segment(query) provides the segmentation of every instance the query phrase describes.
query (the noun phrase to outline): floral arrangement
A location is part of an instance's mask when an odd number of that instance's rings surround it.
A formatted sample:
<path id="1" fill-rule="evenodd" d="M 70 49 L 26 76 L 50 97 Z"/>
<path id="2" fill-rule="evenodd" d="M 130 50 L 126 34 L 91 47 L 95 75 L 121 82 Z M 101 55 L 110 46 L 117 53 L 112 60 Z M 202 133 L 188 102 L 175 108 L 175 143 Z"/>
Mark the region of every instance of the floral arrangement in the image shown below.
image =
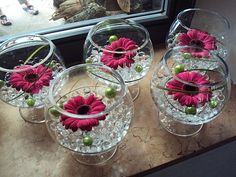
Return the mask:
<path id="1" fill-rule="evenodd" d="M 179 101 L 180 105 L 185 107 L 185 113 L 190 114 L 197 114 L 197 108 L 203 106 L 207 103 L 209 103 L 210 107 L 214 107 L 213 104 L 216 105 L 216 101 L 211 100 L 212 96 L 212 92 L 210 86 L 205 86 L 210 83 L 207 77 L 200 72 L 191 70 L 187 71 L 184 68 L 184 64 L 177 64 L 174 68 L 175 76 L 172 80 L 168 81 L 166 85 L 166 89 L 168 90 L 168 94 L 173 96 L 173 99 Z M 188 59 L 192 57 L 199 58 L 210 58 L 210 51 L 217 49 L 216 42 L 216 38 L 212 36 L 208 33 L 204 31 L 195 29 L 191 29 L 186 32 L 182 32 L 177 34 L 175 39 L 175 43 L 179 46 L 190 46 L 185 48 L 181 48 L 180 50 L 184 59 Z M 191 46 L 196 47 L 198 48 L 192 48 Z"/>
<path id="2" fill-rule="evenodd" d="M 210 100 L 212 94 L 208 87 L 204 86 L 199 86 L 201 85 L 210 83 L 205 77 L 197 72 L 193 71 L 185 71 L 176 75 L 176 77 L 185 82 L 200 85 L 198 86 L 194 86 L 183 83 L 176 79 L 174 79 L 168 82 L 166 86 L 169 89 L 168 94 L 173 95 L 173 99 L 178 101 L 182 106 L 194 106 L 196 107 L 200 105 L 204 106 L 203 105 Z"/>
<path id="3" fill-rule="evenodd" d="M 74 114 L 85 115 L 90 115 L 99 113 L 105 110 L 106 106 L 101 100 L 94 95 L 93 94 L 87 97 L 77 96 L 70 99 L 64 104 L 64 108 L 63 109 L 67 112 Z M 105 120 L 106 116 L 106 115 L 94 118 L 82 119 L 73 118 L 66 115 L 62 114 L 60 120 L 67 130 L 69 127 L 72 131 L 76 131 L 79 127 L 82 130 L 91 131 L 93 126 L 98 126 L 100 120 Z"/>
<path id="4" fill-rule="evenodd" d="M 98 116 L 94 118 L 75 118 L 59 112 L 55 106 L 51 106 L 53 107 L 49 108 L 49 112 L 53 117 L 57 117 L 58 119 L 64 127 L 65 129 L 69 129 L 75 132 L 79 129 L 79 130 L 83 131 L 83 144 L 86 146 L 90 146 L 93 142 L 93 138 L 89 135 L 88 131 L 89 133 L 93 128 L 94 127 L 99 125 L 99 122 L 106 119 L 107 114 L 105 114 Z M 79 95 L 69 98 L 65 103 L 59 102 L 57 105 L 65 111 L 65 112 L 70 113 L 76 115 L 89 115 L 98 114 L 106 110 L 106 105 L 95 93 L 91 93 L 91 94 L 87 96 L 83 96 Z M 115 87 L 110 86 L 106 88 L 104 92 L 104 96 L 108 99 L 112 99 L 116 97 L 116 91 Z"/>
<path id="5" fill-rule="evenodd" d="M 70 98 L 67 102 L 58 104 L 58 106 L 67 112 L 76 115 L 90 115 L 97 114 L 103 112 L 106 108 L 106 104 L 94 93 L 92 93 L 86 97 L 84 96 L 78 95 Z M 106 116 L 106 115 L 99 116 L 95 118 L 89 118 L 79 119 L 68 116 L 57 111 L 57 110 L 54 106 L 49 109 L 49 111 L 52 116 L 59 117 L 60 117 L 60 121 L 66 129 L 70 129 L 75 132 L 79 129 L 83 131 L 91 131 L 93 126 L 98 126 L 100 120 L 105 120 Z M 115 87 L 109 86 L 104 91 L 104 95 L 107 99 L 111 99 L 115 98 L 117 94 L 116 89 Z"/>
<path id="6" fill-rule="evenodd" d="M 45 87 L 49 87 L 51 81 L 56 73 L 60 71 L 62 68 L 62 66 L 54 60 L 50 60 L 49 62 L 44 65 L 42 64 L 37 65 L 39 66 L 34 66 L 30 64 L 25 64 L 29 60 L 25 60 L 27 61 L 22 65 L 15 66 L 13 72 L 6 72 L 4 80 L 0 80 L 0 89 L 7 89 L 9 92 L 10 96 L 6 97 L 5 98 L 7 102 L 9 102 L 13 101 L 13 103 L 18 105 L 21 106 L 23 104 L 29 107 L 32 107 L 36 105 L 42 104 L 42 99 L 38 99 L 38 97 L 42 97 L 46 96 L 46 92 Z M 26 102 L 22 102 L 22 99 L 26 100 L 24 101 Z"/>
<path id="7" fill-rule="evenodd" d="M 103 39 L 96 43 L 96 46 L 92 47 L 94 44 L 91 44 L 91 41 L 86 42 L 86 50 L 85 54 L 86 58 L 85 59 L 85 63 L 88 64 L 96 63 L 108 66 L 108 67 L 113 69 L 120 73 L 125 81 L 125 82 L 134 83 L 144 77 L 149 69 L 153 58 L 153 48 L 150 40 L 145 40 L 140 39 L 138 40 L 120 35 L 122 36 L 117 36 L 113 34 L 104 39 Z"/>
<path id="8" fill-rule="evenodd" d="M 124 67 L 131 67 L 131 65 L 135 62 L 134 59 L 133 59 L 136 54 L 136 52 L 131 50 L 134 50 L 138 48 L 136 43 L 132 40 L 128 38 L 115 38 L 115 40 L 110 40 L 110 44 L 106 46 L 105 45 L 105 49 L 103 52 L 101 57 L 101 61 L 103 64 L 108 66 L 114 69 L 117 69 L 118 67 L 119 66 L 123 68 Z"/>
<path id="9" fill-rule="evenodd" d="M 195 49 L 185 49 L 181 52 L 190 53 L 193 57 L 202 58 L 208 58 L 209 56 L 209 51 L 218 49 L 217 48 L 216 43 L 216 38 L 205 31 L 195 29 L 191 29 L 186 32 L 178 33 L 176 37 L 175 42 L 178 46 L 192 46 L 201 48 L 207 50 Z"/>
<path id="10" fill-rule="evenodd" d="M 179 102 L 179 104 L 185 108 L 184 112 L 187 114 L 191 114 L 195 115 L 197 112 L 197 108 L 202 107 L 207 103 L 208 103 L 209 107 L 212 108 L 216 108 L 218 104 L 217 100 L 213 99 L 213 94 L 210 86 L 206 86 L 211 84 L 209 80 L 206 76 L 199 72 L 190 70 L 185 72 L 184 65 L 180 64 L 177 64 L 174 69 L 175 73 L 175 77 L 167 82 L 165 87 L 168 91 L 167 93 L 168 95 L 172 95 L 173 99 Z"/>
<path id="11" fill-rule="evenodd" d="M 50 79 L 51 81 L 52 79 L 52 69 L 44 66 L 42 65 L 40 65 L 34 68 L 30 65 L 24 65 L 19 67 L 18 68 L 17 66 L 16 71 L 19 70 L 27 69 L 27 70 L 20 72 L 15 72 L 11 73 L 9 81 L 10 85 L 14 88 L 19 91 L 20 90 L 31 94 L 35 94 L 39 93 L 41 89 L 45 86 L 49 86 Z"/>

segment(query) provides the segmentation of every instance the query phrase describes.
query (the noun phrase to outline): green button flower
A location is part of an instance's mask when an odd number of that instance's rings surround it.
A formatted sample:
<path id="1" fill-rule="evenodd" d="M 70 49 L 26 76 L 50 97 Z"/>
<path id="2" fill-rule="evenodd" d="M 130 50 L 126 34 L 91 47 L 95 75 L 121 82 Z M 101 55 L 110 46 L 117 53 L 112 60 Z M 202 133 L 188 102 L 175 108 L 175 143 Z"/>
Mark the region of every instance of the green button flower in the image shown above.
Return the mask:
<path id="1" fill-rule="evenodd" d="M 185 112 L 186 114 L 190 114 L 195 115 L 197 112 L 196 108 L 192 106 L 191 107 L 187 107 L 185 108 Z"/>
<path id="2" fill-rule="evenodd" d="M 93 144 L 93 140 L 91 136 L 87 135 L 85 136 L 84 136 L 83 140 L 83 144 L 86 146 L 91 146 Z"/>
<path id="3" fill-rule="evenodd" d="M 109 43 L 111 43 L 119 39 L 118 38 L 116 35 L 111 35 L 108 40 Z"/>
<path id="4" fill-rule="evenodd" d="M 174 69 L 175 74 L 177 74 L 183 72 L 185 67 L 184 66 L 183 64 L 179 64 L 175 66 Z"/>
<path id="5" fill-rule="evenodd" d="M 29 107 L 33 107 L 34 106 L 36 101 L 31 97 L 27 99 L 26 98 L 26 103 Z"/>
<path id="6" fill-rule="evenodd" d="M 116 89 L 113 87 L 109 87 L 105 89 L 105 96 L 110 99 L 114 98 L 116 95 Z"/>
<path id="7" fill-rule="evenodd" d="M 141 72 L 143 71 L 143 67 L 139 64 L 135 65 L 135 68 L 134 68 L 136 72 L 140 73 Z"/>

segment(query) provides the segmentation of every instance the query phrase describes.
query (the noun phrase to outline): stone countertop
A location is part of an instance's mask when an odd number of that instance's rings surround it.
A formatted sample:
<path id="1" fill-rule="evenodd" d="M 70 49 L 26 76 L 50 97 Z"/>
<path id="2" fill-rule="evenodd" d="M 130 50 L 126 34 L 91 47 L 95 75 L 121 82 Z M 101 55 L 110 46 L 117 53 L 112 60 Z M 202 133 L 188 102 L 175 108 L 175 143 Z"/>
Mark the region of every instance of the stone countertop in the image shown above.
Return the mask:
<path id="1" fill-rule="evenodd" d="M 0 176 L 3 177 L 91 177 L 119 177 L 132 175 L 140 172 L 166 163 L 209 146 L 236 135 L 236 86 L 232 86 L 231 96 L 224 110 L 220 116 L 214 120 L 204 125 L 202 131 L 196 136 L 188 138 L 182 138 L 174 136 L 165 131 L 160 125 L 158 121 L 158 112 L 151 98 L 149 84 L 153 69 L 165 50 L 158 50 L 155 54 L 155 56 L 151 70 L 145 78 L 140 81 L 141 93 L 134 103 L 135 109 L 135 116 L 128 134 L 120 145 L 116 154 L 107 164 L 99 166 L 88 166 L 79 164 L 72 156 L 71 154 L 51 139 L 44 124 L 39 125 L 35 124 L 26 123 L 20 116 L 17 108 L 13 107 L 0 101 Z"/>

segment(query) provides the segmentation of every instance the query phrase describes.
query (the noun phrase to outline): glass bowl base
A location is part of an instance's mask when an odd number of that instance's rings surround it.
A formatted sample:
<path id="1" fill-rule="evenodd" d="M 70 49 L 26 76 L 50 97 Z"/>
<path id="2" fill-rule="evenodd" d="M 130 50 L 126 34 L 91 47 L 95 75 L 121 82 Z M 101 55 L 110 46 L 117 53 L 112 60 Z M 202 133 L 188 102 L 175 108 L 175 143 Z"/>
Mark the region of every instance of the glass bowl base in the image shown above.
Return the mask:
<path id="1" fill-rule="evenodd" d="M 117 146 L 114 146 L 116 147 L 110 149 L 110 150 L 96 154 L 80 154 L 75 152 L 72 154 L 76 161 L 82 164 L 87 165 L 103 165 L 112 158 L 115 154 L 117 150 Z"/>
<path id="2" fill-rule="evenodd" d="M 42 106 L 43 107 L 39 107 L 25 108 L 19 108 L 19 112 L 21 116 L 26 122 L 40 124 L 40 123 L 44 123 L 45 122 L 44 111 L 44 107 Z"/>
<path id="3" fill-rule="evenodd" d="M 131 86 L 128 86 L 129 91 L 131 95 L 133 101 L 135 101 L 138 97 L 140 93 L 140 87 L 138 83 L 135 84 Z"/>
<path id="4" fill-rule="evenodd" d="M 174 135 L 182 137 L 186 137 L 193 136 L 199 133 L 203 126 L 203 124 L 195 125 L 184 124 L 174 120 L 173 119 L 163 115 L 160 111 L 159 114 L 159 118 L 161 126 L 170 133 Z"/>

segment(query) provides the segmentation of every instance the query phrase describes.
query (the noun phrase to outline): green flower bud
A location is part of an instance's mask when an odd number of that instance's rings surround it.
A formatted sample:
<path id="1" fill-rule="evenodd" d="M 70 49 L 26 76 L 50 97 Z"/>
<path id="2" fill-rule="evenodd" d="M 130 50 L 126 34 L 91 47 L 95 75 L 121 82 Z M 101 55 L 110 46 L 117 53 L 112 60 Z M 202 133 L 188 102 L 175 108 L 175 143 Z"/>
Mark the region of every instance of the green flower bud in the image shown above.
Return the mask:
<path id="1" fill-rule="evenodd" d="M 139 73 L 142 72 L 143 68 L 140 64 L 137 64 L 134 69 L 135 69 L 135 71 Z"/>
<path id="2" fill-rule="evenodd" d="M 116 35 L 111 35 L 108 40 L 109 43 L 111 43 L 119 39 L 118 38 Z"/>
<path id="3" fill-rule="evenodd" d="M 33 107 L 34 106 L 36 101 L 32 98 L 31 97 L 27 99 L 26 98 L 26 103 L 29 107 Z"/>
<path id="4" fill-rule="evenodd" d="M 83 144 L 86 146 L 91 146 L 93 144 L 93 140 L 91 136 L 87 135 L 85 136 L 84 136 L 83 140 Z"/>
<path id="5" fill-rule="evenodd" d="M 190 59 L 191 58 L 191 54 L 189 53 L 183 53 L 182 55 L 184 59 Z"/>
<path id="6" fill-rule="evenodd" d="M 2 80 L 0 80 L 0 90 L 5 84 L 6 83 Z"/>
<path id="7" fill-rule="evenodd" d="M 53 116 L 58 117 L 60 116 L 60 111 L 59 113 L 55 107 L 51 107 L 49 110 L 49 111 Z"/>
<path id="8" fill-rule="evenodd" d="M 185 112 L 186 114 L 190 114 L 195 115 L 197 112 L 196 108 L 192 106 L 191 107 L 187 107 L 185 108 Z"/>
<path id="9" fill-rule="evenodd" d="M 217 107 L 218 105 L 218 101 L 216 100 L 211 100 L 209 103 L 209 105 L 212 109 Z"/>
<path id="10" fill-rule="evenodd" d="M 47 64 L 47 67 L 52 69 L 56 68 L 56 62 L 53 60 Z"/>
<path id="11" fill-rule="evenodd" d="M 93 61 L 91 57 L 87 57 L 89 58 L 86 58 L 85 63 L 88 64 L 92 64 Z"/>
<path id="12" fill-rule="evenodd" d="M 116 89 L 112 87 L 109 87 L 105 89 L 105 96 L 110 99 L 115 97 L 116 95 Z"/>
<path id="13" fill-rule="evenodd" d="M 184 65 L 180 64 L 179 64 L 175 66 L 174 69 L 175 74 L 176 74 L 180 73 L 184 71 Z"/>

